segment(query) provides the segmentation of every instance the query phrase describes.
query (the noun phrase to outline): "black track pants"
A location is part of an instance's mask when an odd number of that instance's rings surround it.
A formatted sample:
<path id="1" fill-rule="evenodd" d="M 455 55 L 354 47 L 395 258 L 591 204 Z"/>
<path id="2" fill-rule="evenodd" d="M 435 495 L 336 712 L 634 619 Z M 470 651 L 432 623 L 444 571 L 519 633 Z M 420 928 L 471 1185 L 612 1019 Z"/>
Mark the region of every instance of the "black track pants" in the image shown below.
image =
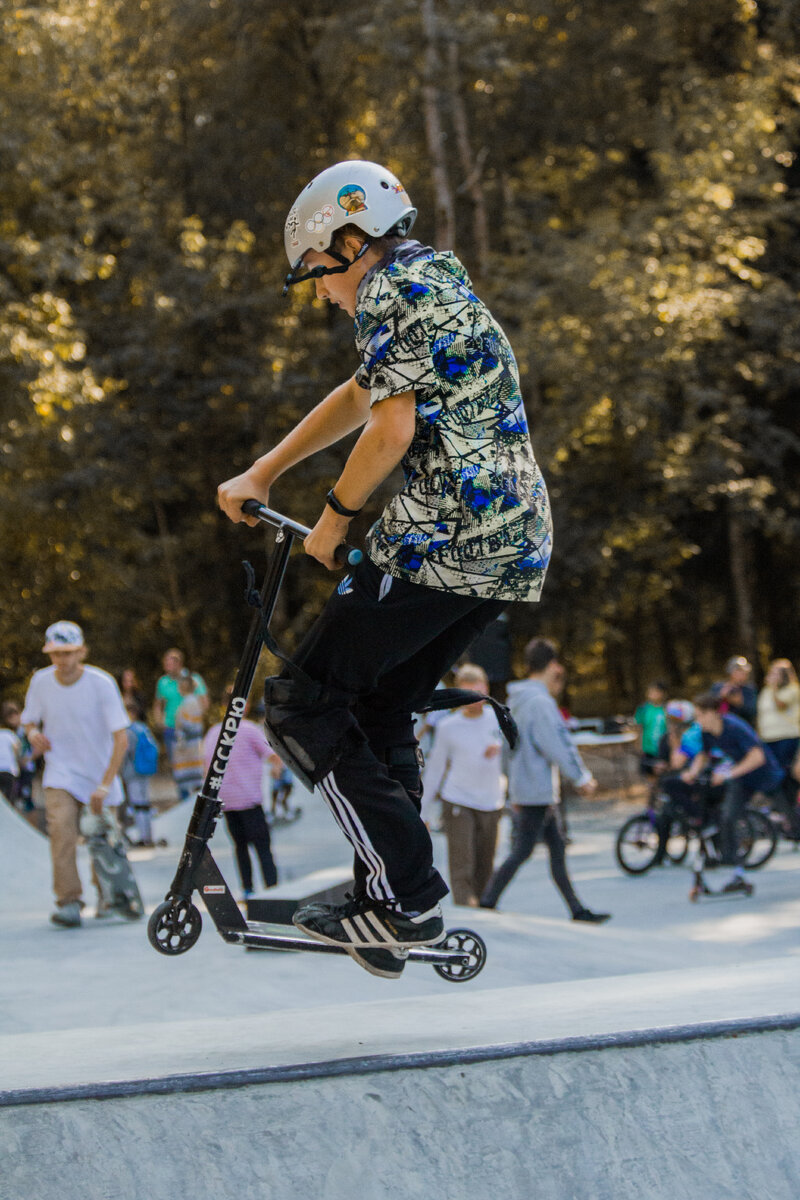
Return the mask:
<path id="1" fill-rule="evenodd" d="M 431 838 L 420 816 L 421 788 L 412 715 L 427 702 L 442 677 L 479 633 L 504 610 L 505 602 L 458 595 L 409 583 L 386 575 L 366 557 L 338 586 L 292 659 L 314 680 L 342 695 L 341 705 L 349 710 L 350 733 L 342 740 L 338 760 L 317 786 L 355 852 L 357 889 L 364 888 L 373 899 L 397 904 L 406 911 L 426 911 L 447 893 L 447 886 L 433 866 Z M 333 714 L 332 724 L 341 729 L 343 713 Z"/>
<path id="2" fill-rule="evenodd" d="M 532 854 L 538 841 L 543 839 L 549 851 L 551 876 L 573 916 L 583 907 L 572 886 L 567 870 L 564 840 L 559 829 L 553 806 L 521 806 L 514 814 L 511 848 L 509 855 L 497 869 L 481 897 L 481 903 L 486 906 L 493 907 L 520 867 Z"/>
<path id="3" fill-rule="evenodd" d="M 248 892 L 253 890 L 252 868 L 249 851 L 251 845 L 258 856 L 265 887 L 269 888 L 277 884 L 277 870 L 272 856 L 270 834 L 264 811 L 260 804 L 247 809 L 226 811 L 224 814 L 227 826 L 235 846 L 236 857 L 243 889 Z"/>

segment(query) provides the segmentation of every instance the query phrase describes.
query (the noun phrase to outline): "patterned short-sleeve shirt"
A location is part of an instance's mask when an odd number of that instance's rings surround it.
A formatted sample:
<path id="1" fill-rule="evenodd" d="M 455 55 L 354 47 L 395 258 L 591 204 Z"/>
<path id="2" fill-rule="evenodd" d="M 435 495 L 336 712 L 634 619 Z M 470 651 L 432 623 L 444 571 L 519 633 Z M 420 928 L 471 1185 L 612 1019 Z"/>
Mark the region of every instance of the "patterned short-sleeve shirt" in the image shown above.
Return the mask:
<path id="1" fill-rule="evenodd" d="M 538 600 L 551 553 L 552 528 L 546 487 L 533 455 L 513 352 L 501 328 L 474 292 L 465 270 L 453 254 L 429 251 L 415 243 L 405 243 L 391 262 L 380 265 L 364 278 L 358 295 L 355 322 L 355 341 L 362 360 L 356 381 L 371 392 L 371 404 L 412 389 L 416 394 L 416 432 L 402 463 L 406 482 L 370 531 L 367 548 L 370 558 L 388 574 L 433 588 L 494 599 Z"/>

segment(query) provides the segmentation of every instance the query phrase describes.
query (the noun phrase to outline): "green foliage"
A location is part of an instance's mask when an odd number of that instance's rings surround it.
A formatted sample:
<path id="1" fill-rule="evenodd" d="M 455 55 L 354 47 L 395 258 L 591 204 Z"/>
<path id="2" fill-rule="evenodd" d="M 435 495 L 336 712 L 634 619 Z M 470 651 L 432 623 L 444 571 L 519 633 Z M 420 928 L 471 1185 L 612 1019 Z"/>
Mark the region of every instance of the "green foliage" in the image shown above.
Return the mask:
<path id="1" fill-rule="evenodd" d="M 434 198 L 423 116 L 424 40 L 418 3 L 356 0 L 344 10 L 319 0 L 302 0 L 290 10 L 262 1 L 51 0 L 0 15 L 0 528 L 5 554 L 0 590 L 0 688 L 19 689 L 39 660 L 40 637 L 48 621 L 66 615 L 84 623 L 94 659 L 113 670 L 134 663 L 150 683 L 166 645 L 180 643 L 217 687 L 231 673 L 246 626 L 239 559 L 262 561 L 262 537 L 224 522 L 214 507 L 215 487 L 274 441 L 355 365 L 347 322 L 303 294 L 281 300 L 283 219 L 297 191 L 312 173 L 342 156 L 384 159 L 402 176 L 420 208 L 419 237 L 432 239 Z M 576 692 L 594 706 L 631 704 L 650 674 L 665 674 L 684 689 L 708 676 L 733 649 L 800 657 L 797 627 L 800 433 L 795 407 L 800 373 L 799 263 L 797 3 L 747 0 L 647 0 L 535 0 L 514 5 L 436 0 L 442 63 L 455 47 L 459 72 L 439 81 L 443 123 L 451 134 L 454 96 L 463 106 L 489 221 L 490 263 L 476 283 L 507 329 L 520 361 L 536 451 L 550 485 L 557 520 L 556 555 L 541 607 L 512 614 L 518 639 L 543 629 L 560 638 L 574 662 Z M 312 524 L 344 452 L 340 446 L 302 465 L 275 487 L 275 505 Z M 290 573 L 280 615 L 289 643 L 306 626 L 329 587 L 323 572 L 300 562 Z M 469 267 L 476 254 L 473 201 L 451 136 L 445 165 L 455 198 L 458 252 Z M 734 527 L 750 547 L 744 567 L 728 551 Z"/>

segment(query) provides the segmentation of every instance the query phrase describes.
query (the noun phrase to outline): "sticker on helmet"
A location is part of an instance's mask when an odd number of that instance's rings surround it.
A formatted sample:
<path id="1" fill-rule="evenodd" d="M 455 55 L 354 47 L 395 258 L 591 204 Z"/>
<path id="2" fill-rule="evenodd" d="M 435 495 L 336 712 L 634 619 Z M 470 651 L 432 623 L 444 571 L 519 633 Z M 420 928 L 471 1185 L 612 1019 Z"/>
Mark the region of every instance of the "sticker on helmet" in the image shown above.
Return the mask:
<path id="1" fill-rule="evenodd" d="M 297 247 L 300 243 L 297 234 L 299 226 L 299 215 L 298 210 L 295 206 L 291 210 L 287 218 L 286 225 L 286 231 L 290 237 L 290 244 Z"/>
<path id="2" fill-rule="evenodd" d="M 333 205 L 327 204 L 313 214 L 313 216 L 306 221 L 306 230 L 311 233 L 321 232 L 325 226 L 330 224 L 333 219 Z"/>
<path id="3" fill-rule="evenodd" d="M 360 185 L 354 184 L 350 184 L 343 187 L 339 192 L 337 197 L 337 201 L 340 207 L 350 214 L 367 211 L 366 194 L 364 190 Z"/>

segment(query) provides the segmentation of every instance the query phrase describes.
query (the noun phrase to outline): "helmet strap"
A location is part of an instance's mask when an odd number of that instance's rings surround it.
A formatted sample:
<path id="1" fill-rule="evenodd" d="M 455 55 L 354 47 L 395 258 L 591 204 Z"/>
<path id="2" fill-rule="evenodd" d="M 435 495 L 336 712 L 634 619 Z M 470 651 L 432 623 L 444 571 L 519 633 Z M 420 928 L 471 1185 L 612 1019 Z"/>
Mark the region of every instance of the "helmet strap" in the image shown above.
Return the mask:
<path id="1" fill-rule="evenodd" d="M 285 278 L 282 295 L 286 296 L 290 286 L 328 275 L 346 273 L 366 253 L 370 246 L 369 241 L 365 241 L 353 259 L 349 259 L 331 247 L 324 252 L 342 265 L 335 267 L 329 267 L 321 265 L 311 268 L 304 274 L 297 274 L 302 268 L 302 257 L 294 264 Z"/>

